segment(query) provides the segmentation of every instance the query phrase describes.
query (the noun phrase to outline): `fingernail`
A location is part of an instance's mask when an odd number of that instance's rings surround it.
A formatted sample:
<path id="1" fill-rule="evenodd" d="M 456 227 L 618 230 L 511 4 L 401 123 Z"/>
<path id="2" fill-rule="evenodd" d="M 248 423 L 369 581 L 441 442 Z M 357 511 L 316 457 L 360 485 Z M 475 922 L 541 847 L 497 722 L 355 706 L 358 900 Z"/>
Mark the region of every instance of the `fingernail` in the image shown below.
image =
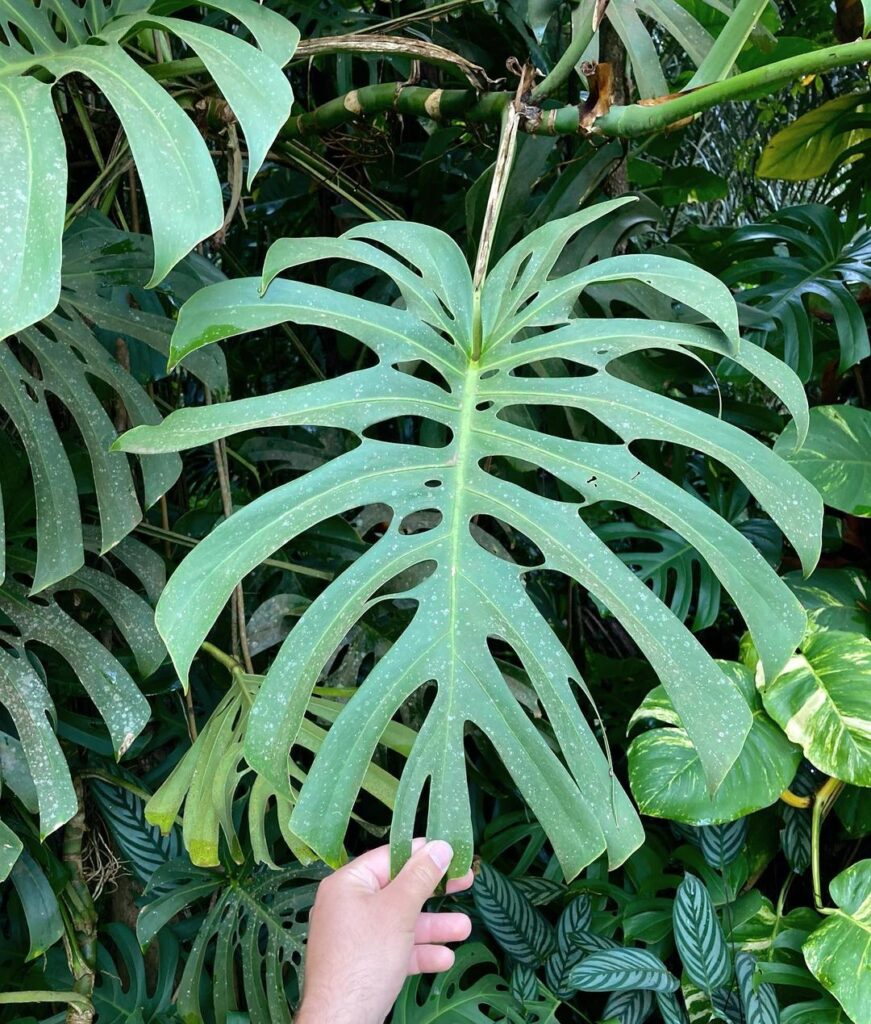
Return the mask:
<path id="1" fill-rule="evenodd" d="M 425 848 L 427 853 L 432 860 L 442 872 L 446 871 L 450 864 L 453 856 L 453 851 L 451 846 L 445 841 L 437 840 L 428 843 Z"/>

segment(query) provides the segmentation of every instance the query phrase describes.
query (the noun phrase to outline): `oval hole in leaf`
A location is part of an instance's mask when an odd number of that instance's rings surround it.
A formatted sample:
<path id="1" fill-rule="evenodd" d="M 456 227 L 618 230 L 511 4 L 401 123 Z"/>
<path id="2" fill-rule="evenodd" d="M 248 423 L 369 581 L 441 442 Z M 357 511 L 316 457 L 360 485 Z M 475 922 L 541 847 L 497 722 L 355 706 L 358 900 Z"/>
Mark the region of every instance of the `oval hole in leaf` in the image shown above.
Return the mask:
<path id="1" fill-rule="evenodd" d="M 444 448 L 451 444 L 454 435 L 451 428 L 426 417 L 414 416 L 400 416 L 380 421 L 363 430 L 363 436 L 372 440 L 409 445 L 417 447 Z"/>
<path id="2" fill-rule="evenodd" d="M 428 532 L 436 528 L 443 520 L 442 512 L 437 509 L 431 508 L 413 512 L 404 517 L 399 527 L 399 532 L 404 535 L 414 535 Z"/>
<path id="3" fill-rule="evenodd" d="M 570 485 L 560 480 L 547 470 L 520 459 L 497 456 L 490 456 L 479 460 L 479 465 L 482 470 L 499 479 L 507 480 L 519 487 L 538 495 L 542 495 L 556 501 L 582 505 L 587 499 Z"/>
<path id="4" fill-rule="evenodd" d="M 522 364 L 510 370 L 509 376 L 516 377 L 561 379 L 593 376 L 600 371 L 596 368 L 562 358 L 548 358 L 534 362 Z"/>
<path id="5" fill-rule="evenodd" d="M 543 565 L 545 560 L 542 552 L 528 537 L 500 519 L 487 515 L 479 515 L 470 526 L 470 531 L 476 542 L 485 550 L 513 564 L 530 568 Z"/>

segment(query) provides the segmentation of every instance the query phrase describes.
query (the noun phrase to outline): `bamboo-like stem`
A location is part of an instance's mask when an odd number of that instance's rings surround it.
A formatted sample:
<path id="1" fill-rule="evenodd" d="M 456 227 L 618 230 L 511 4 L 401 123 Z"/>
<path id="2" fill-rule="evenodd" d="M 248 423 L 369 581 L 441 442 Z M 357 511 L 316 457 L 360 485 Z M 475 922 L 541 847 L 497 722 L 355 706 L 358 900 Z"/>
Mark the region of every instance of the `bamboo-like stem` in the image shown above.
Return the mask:
<path id="1" fill-rule="evenodd" d="M 589 131 L 608 137 L 633 138 L 661 130 L 687 120 L 717 105 L 748 99 L 760 92 L 773 92 L 799 78 L 871 60 L 871 40 L 860 40 L 802 54 L 667 98 L 611 108 L 610 112 L 597 119 Z M 479 97 L 473 90 L 443 90 L 388 83 L 363 87 L 329 101 L 307 113 L 290 118 L 282 130 L 281 138 L 288 139 L 311 133 L 324 133 L 362 116 L 393 110 L 402 114 L 440 120 L 458 120 L 470 123 L 494 123 L 500 120 L 504 109 L 512 97 L 507 92 L 490 92 Z M 533 134 L 576 134 L 580 132 L 581 109 L 573 104 L 542 110 L 540 117 L 524 117 L 520 129 Z"/>

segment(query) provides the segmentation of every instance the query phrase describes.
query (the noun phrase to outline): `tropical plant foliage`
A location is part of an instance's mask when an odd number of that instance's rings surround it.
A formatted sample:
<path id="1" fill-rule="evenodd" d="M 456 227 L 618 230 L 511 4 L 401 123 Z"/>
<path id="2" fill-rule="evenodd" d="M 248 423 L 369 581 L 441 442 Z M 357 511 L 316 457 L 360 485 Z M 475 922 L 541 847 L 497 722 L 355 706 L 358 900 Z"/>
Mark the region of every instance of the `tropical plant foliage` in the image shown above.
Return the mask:
<path id="1" fill-rule="evenodd" d="M 474 934 L 444 975 L 409 979 L 391 1014 L 397 1024 L 644 1024 L 871 1024 L 871 868 L 860 847 L 871 831 L 871 533 L 871 426 L 868 3 L 749 0 L 489 0 L 485 3 L 251 0 L 4 0 L 0 19 L 0 1022 L 290 1024 L 300 996 L 307 921 L 318 879 L 349 856 L 389 840 L 397 868 L 420 833 L 451 840 L 454 876 L 476 865 L 473 891 L 436 899 L 471 914 Z"/>

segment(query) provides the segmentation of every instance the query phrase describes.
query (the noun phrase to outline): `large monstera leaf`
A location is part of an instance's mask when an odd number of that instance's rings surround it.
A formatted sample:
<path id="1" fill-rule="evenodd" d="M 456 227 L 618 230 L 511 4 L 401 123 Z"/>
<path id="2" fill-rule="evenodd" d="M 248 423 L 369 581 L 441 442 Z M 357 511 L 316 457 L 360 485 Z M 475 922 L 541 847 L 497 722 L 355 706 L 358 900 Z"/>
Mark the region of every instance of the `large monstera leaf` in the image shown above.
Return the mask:
<path id="1" fill-rule="evenodd" d="M 319 671 L 348 631 L 376 602 L 395 598 L 388 584 L 417 607 L 406 629 L 368 675 L 331 728 L 310 770 L 291 817 L 292 831 L 329 862 L 339 860 L 346 824 L 374 747 L 401 703 L 429 682 L 437 689 L 400 781 L 391 832 L 397 861 L 408 854 L 418 802 L 428 781 L 428 834 L 449 838 L 456 852 L 452 873 L 463 873 L 472 857 L 472 833 L 464 766 L 463 729 L 470 722 L 487 734 L 545 829 L 568 877 L 605 851 L 616 866 L 642 841 L 640 822 L 577 705 L 583 679 L 525 589 L 529 566 L 516 564 L 481 539 L 482 523 L 505 523 L 541 551 L 540 564 L 579 582 L 621 621 L 655 668 L 699 754 L 709 786 L 717 788 L 742 748 L 752 718 L 744 698 L 678 619 L 584 521 L 586 507 L 602 500 L 642 509 L 693 544 L 734 599 L 757 640 L 767 672 L 778 672 L 802 635 L 806 615 L 753 545 L 700 500 L 647 466 L 629 448 L 635 439 L 650 438 L 698 449 L 733 469 L 786 533 L 808 567 L 818 553 L 822 506 L 817 492 L 766 446 L 725 422 L 629 383 L 608 371 L 614 359 L 648 349 L 730 358 L 753 373 L 793 410 L 802 436 L 808 417 L 802 388 L 793 374 L 771 355 L 738 339 L 735 304 L 722 284 L 687 263 L 641 255 L 614 256 L 550 279 L 556 259 L 573 234 L 623 203 L 615 200 L 532 231 L 496 264 L 478 295 L 459 247 L 438 229 L 415 224 L 382 223 L 354 228 L 338 239 L 280 240 L 268 252 L 263 278 L 224 282 L 199 292 L 182 309 L 173 342 L 174 360 L 210 342 L 288 321 L 340 331 L 358 340 L 377 357 L 377 365 L 282 393 L 174 413 L 157 427 L 137 427 L 118 442 L 127 451 L 163 454 L 235 433 L 282 424 L 344 428 L 359 442 L 352 450 L 255 500 L 218 527 L 184 560 L 160 600 L 156 620 L 182 678 L 237 582 L 281 545 L 328 517 L 371 503 L 390 506 L 394 515 L 383 535 L 310 604 L 283 644 L 252 707 L 245 747 L 246 760 L 280 792 L 288 793 L 288 757 Z M 714 327 L 636 319 L 595 319 L 576 315 L 578 297 L 593 284 L 624 280 L 641 283 L 713 322 Z M 322 257 L 351 259 L 378 268 L 394 280 L 404 306 L 388 306 L 275 275 Z M 556 755 L 512 694 L 489 647 L 491 639 L 511 649 L 537 692 L 561 752 Z M 599 444 L 544 434 L 534 426 L 541 407 L 583 411 L 618 434 L 623 443 Z M 372 426 L 406 415 L 442 424 L 442 447 L 394 443 L 368 436 Z M 497 475 L 506 459 L 535 465 L 583 496 L 567 502 L 546 498 Z M 416 513 L 426 513 L 427 529 L 407 529 Z M 560 377 L 535 375 L 546 365 Z"/>
<path id="2" fill-rule="evenodd" d="M 273 139 L 290 112 L 293 92 L 281 69 L 293 53 L 300 34 L 280 15 L 251 0 L 206 0 L 206 6 L 223 12 L 243 25 L 259 44 L 256 48 L 231 32 L 170 16 L 190 4 L 189 0 L 88 0 L 42 0 L 40 4 L 7 0 L 0 5 L 0 122 L 5 140 L 0 155 L 0 204 L 4 211 L 3 243 L 0 247 L 0 339 L 50 314 L 58 300 L 67 175 L 65 145 L 52 100 L 52 85 L 29 73 L 46 71 L 57 80 L 73 72 L 86 76 L 100 89 L 121 120 L 145 193 L 155 245 L 152 284 L 158 282 L 197 243 L 220 228 L 223 218 L 221 190 L 210 153 L 193 121 L 121 45 L 146 28 L 169 33 L 200 57 L 242 125 L 248 147 L 249 181 L 258 170 Z"/>

